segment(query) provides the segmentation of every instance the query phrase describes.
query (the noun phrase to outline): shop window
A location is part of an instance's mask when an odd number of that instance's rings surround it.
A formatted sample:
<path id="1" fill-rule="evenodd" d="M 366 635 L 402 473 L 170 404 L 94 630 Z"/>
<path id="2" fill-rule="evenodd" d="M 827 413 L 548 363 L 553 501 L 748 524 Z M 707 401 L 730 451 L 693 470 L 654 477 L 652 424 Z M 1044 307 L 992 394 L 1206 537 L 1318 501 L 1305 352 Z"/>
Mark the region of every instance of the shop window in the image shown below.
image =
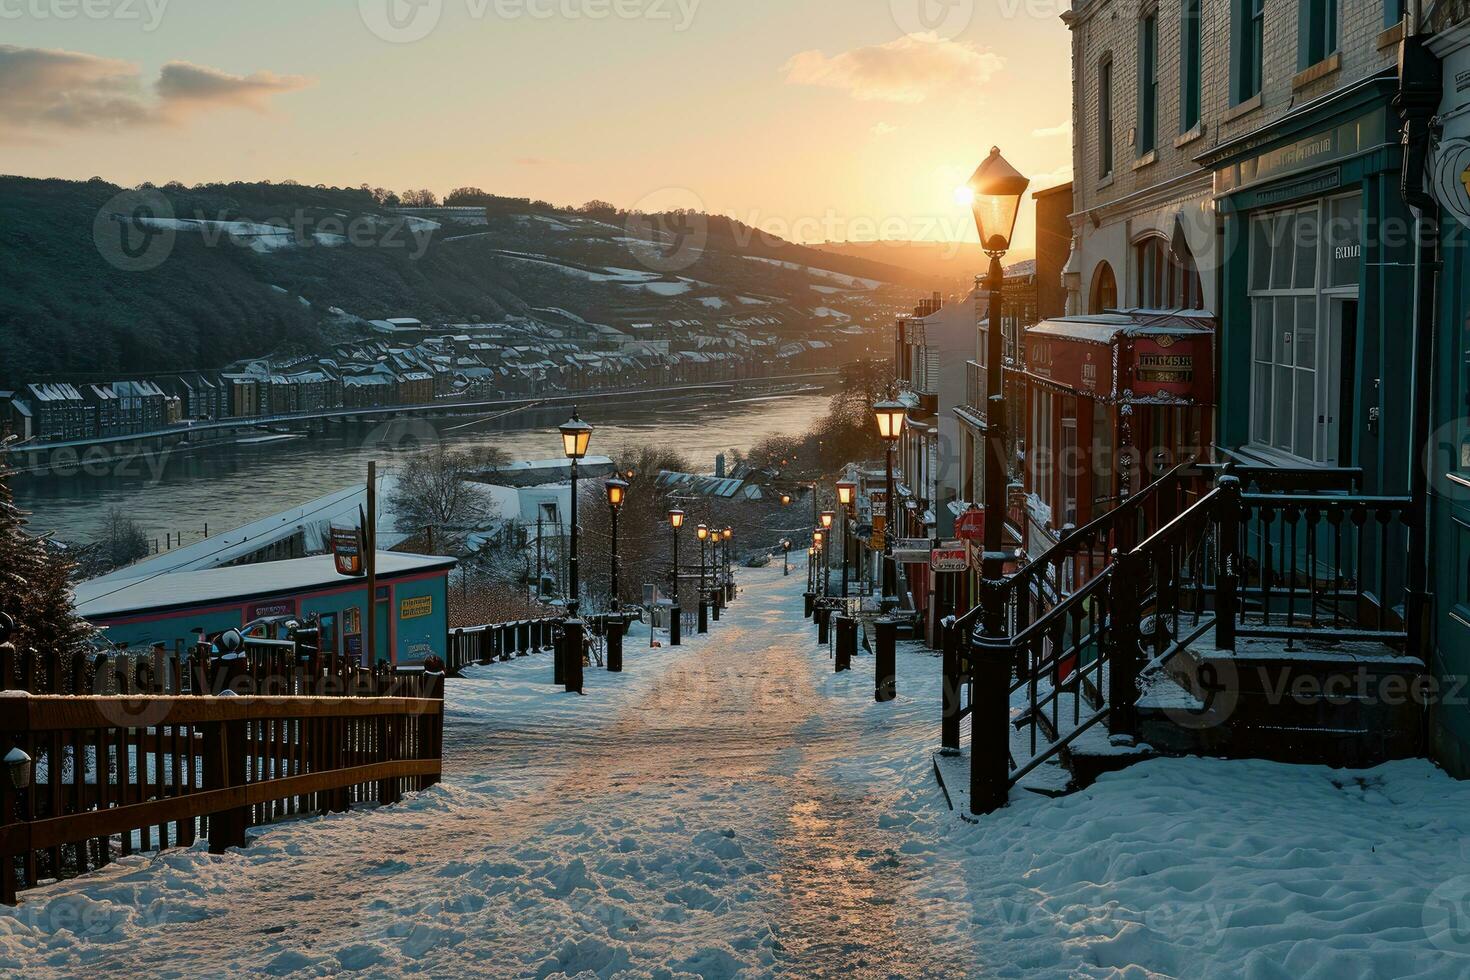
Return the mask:
<path id="1" fill-rule="evenodd" d="M 1032 417 L 1031 421 L 1032 441 L 1028 454 L 1031 464 L 1032 479 L 1034 493 L 1046 512 L 1042 515 L 1054 526 L 1061 526 L 1050 519 L 1056 511 L 1054 485 L 1057 461 L 1053 431 L 1054 413 L 1054 395 L 1045 390 L 1038 390 L 1032 401 Z"/>
<path id="2" fill-rule="evenodd" d="M 1151 11 L 1140 19 L 1138 46 L 1139 79 L 1138 84 L 1138 128 L 1137 155 L 1144 156 L 1157 148 L 1157 116 L 1158 94 L 1157 63 L 1158 39 L 1158 20 L 1156 11 Z"/>
<path id="3" fill-rule="evenodd" d="M 1106 261 L 1099 264 L 1094 273 L 1089 310 L 1090 314 L 1099 314 L 1118 308 L 1118 292 L 1116 279 L 1111 267 Z"/>
<path id="4" fill-rule="evenodd" d="M 1178 256 L 1163 238 L 1151 237 L 1135 246 L 1135 266 L 1137 277 L 1135 293 L 1137 307 L 1148 309 L 1202 309 L 1204 305 L 1202 283 L 1194 258 L 1183 244 L 1184 254 Z"/>
<path id="5" fill-rule="evenodd" d="M 1338 0 L 1300 0 L 1299 27 L 1299 69 L 1304 69 L 1324 60 L 1337 50 Z"/>
<path id="6" fill-rule="evenodd" d="M 1100 62 L 1098 80 L 1098 105 L 1099 175 L 1103 178 L 1111 176 L 1114 169 L 1113 78 L 1113 65 L 1111 56 L 1107 56 Z"/>
<path id="7" fill-rule="evenodd" d="M 1310 462 L 1337 464 L 1347 404 L 1341 386 L 1343 351 L 1351 351 L 1356 325 L 1358 267 L 1361 262 L 1360 225 L 1361 197 L 1353 196 L 1253 218 L 1251 227 L 1250 288 L 1252 318 L 1251 441 L 1257 446 Z"/>
<path id="8" fill-rule="evenodd" d="M 1233 37 L 1232 58 L 1232 72 L 1233 104 L 1239 104 L 1248 101 L 1261 93 L 1263 76 L 1264 14 L 1265 0 L 1233 0 L 1232 33 Z"/>
<path id="9" fill-rule="evenodd" d="M 1200 6 L 1201 0 L 1181 0 L 1180 85 L 1180 133 L 1188 133 L 1201 121 L 1202 81 L 1202 26 Z"/>
<path id="10" fill-rule="evenodd" d="M 1080 459 L 1078 437 L 1078 399 L 1072 395 L 1062 398 L 1062 416 L 1060 426 L 1059 464 L 1061 469 L 1060 526 L 1078 523 L 1078 492 Z"/>

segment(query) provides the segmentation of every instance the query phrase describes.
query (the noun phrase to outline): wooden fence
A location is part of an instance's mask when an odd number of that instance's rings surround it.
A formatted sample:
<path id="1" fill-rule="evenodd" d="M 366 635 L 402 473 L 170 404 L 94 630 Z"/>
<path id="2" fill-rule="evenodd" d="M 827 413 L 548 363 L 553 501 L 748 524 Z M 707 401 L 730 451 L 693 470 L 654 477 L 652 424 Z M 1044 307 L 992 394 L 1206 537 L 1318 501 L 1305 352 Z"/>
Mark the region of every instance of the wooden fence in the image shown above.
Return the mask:
<path id="1" fill-rule="evenodd" d="M 11 692 L 0 696 L 0 755 L 18 749 L 31 759 L 29 779 L 17 775 L 18 766 L 0 765 L 0 903 L 15 904 L 16 892 L 48 879 L 70 877 L 107 864 L 117 856 L 208 840 L 212 853 L 245 844 L 246 828 L 289 817 L 341 811 L 358 802 L 395 803 L 406 792 L 427 788 L 440 780 L 443 736 L 443 676 L 428 673 L 417 680 L 427 697 L 117 695 L 72 697 Z"/>

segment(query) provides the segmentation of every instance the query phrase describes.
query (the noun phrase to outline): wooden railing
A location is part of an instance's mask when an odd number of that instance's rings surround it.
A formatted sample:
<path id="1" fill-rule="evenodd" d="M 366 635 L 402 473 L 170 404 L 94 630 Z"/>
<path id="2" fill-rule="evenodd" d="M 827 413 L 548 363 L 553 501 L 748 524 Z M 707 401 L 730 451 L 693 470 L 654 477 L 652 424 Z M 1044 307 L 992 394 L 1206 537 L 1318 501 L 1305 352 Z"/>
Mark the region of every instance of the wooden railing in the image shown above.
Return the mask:
<path id="1" fill-rule="evenodd" d="M 427 698 L 118 696 L 69 697 L 12 692 L 0 698 L 0 748 L 21 751 L 32 761 L 30 778 L 18 787 L 13 767 L 0 774 L 0 903 L 14 904 L 17 892 L 45 880 L 73 876 L 105 865 L 120 855 L 190 844 L 204 837 L 215 854 L 246 843 L 246 828 L 282 818 L 344 810 L 355 802 L 395 803 L 405 793 L 433 786 L 440 778 L 443 734 L 443 675 L 426 675 Z"/>
<path id="2" fill-rule="evenodd" d="M 455 628 L 449 632 L 446 664 L 449 675 L 456 677 L 468 666 L 508 660 L 553 647 L 561 633 L 563 623 L 557 619 L 538 619 L 474 627 Z"/>

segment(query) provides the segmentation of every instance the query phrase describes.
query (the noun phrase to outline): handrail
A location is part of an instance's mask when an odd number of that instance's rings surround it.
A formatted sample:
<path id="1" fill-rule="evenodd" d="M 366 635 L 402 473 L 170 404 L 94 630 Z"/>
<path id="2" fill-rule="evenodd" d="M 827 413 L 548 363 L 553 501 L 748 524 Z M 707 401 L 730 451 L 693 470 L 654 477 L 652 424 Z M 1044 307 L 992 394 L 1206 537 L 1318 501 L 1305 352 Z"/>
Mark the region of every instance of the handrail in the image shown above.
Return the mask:
<path id="1" fill-rule="evenodd" d="M 1221 495 L 1221 490 L 1217 487 L 1137 546 L 1130 554 L 1134 556 L 1143 556 L 1152 551 L 1167 539 L 1172 537 L 1198 516 L 1197 511 L 1213 507 Z"/>

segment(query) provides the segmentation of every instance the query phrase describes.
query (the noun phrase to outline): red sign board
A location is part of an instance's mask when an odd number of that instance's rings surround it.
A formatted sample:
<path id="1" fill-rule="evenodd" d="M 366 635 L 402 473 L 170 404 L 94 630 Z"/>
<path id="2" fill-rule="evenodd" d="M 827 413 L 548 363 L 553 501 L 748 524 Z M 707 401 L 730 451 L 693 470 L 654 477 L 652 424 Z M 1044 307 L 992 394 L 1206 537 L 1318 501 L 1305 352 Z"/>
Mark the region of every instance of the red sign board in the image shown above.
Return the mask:
<path id="1" fill-rule="evenodd" d="M 985 512 L 980 509 L 972 509 L 957 516 L 955 524 L 955 535 L 962 540 L 968 540 L 983 541 L 985 532 Z"/>
<path id="2" fill-rule="evenodd" d="M 1080 393 L 1096 397 L 1110 395 L 1112 388 L 1112 346 L 1041 334 L 1027 334 L 1027 371 L 1033 375 Z"/>
<path id="3" fill-rule="evenodd" d="M 331 545 L 335 558 L 335 564 L 338 574 L 356 576 L 363 574 L 363 559 L 360 533 L 357 528 L 341 528 L 333 526 L 331 530 Z"/>
<path id="4" fill-rule="evenodd" d="M 1163 396 L 1192 401 L 1197 404 L 1213 403 L 1213 355 L 1210 334 L 1188 334 L 1183 336 L 1149 335 L 1139 337 L 1131 343 L 1131 376 L 1124 385 L 1138 398 Z"/>

